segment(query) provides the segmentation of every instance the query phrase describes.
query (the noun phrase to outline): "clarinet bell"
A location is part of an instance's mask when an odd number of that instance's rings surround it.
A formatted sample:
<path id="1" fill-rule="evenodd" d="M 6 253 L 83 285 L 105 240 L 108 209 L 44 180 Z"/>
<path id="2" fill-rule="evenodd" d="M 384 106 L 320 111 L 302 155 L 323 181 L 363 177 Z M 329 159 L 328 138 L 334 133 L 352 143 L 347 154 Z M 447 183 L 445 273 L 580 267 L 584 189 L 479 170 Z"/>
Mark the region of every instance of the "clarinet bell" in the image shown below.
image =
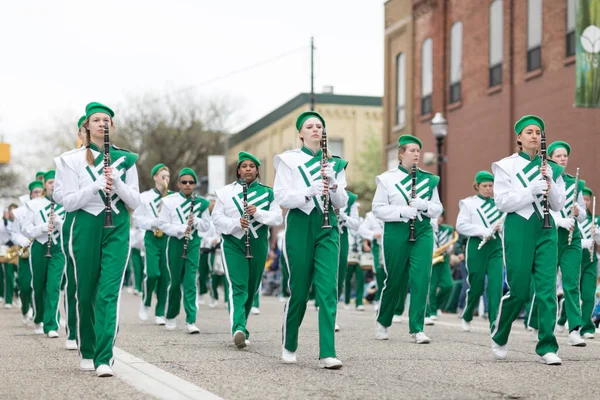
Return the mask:
<path id="1" fill-rule="evenodd" d="M 253 256 L 252 255 L 250 246 L 247 245 L 246 248 L 245 258 L 248 259 L 253 259 Z"/>
<path id="2" fill-rule="evenodd" d="M 543 222 L 542 228 L 544 229 L 548 229 L 552 228 L 552 226 L 550 222 L 550 217 L 549 213 L 544 213 Z"/>
<path id="3" fill-rule="evenodd" d="M 104 228 L 113 228 L 115 227 L 113 223 L 112 214 L 112 213 L 107 212 L 106 214 L 105 212 Z"/>
<path id="4" fill-rule="evenodd" d="M 186 259 L 187 257 L 187 248 L 185 247 L 184 246 L 183 251 L 181 257 L 182 259 Z"/>
<path id="5" fill-rule="evenodd" d="M 411 242 L 416 242 L 415 234 L 414 229 L 410 229 L 410 232 L 408 241 Z"/>
<path id="6" fill-rule="evenodd" d="M 45 255 L 45 258 L 52 258 L 51 247 L 51 245 L 47 246 L 47 251 Z"/>
<path id="7" fill-rule="evenodd" d="M 323 229 L 327 229 L 332 228 L 330 221 L 329 214 L 330 213 L 324 213 L 324 215 L 322 227 Z"/>

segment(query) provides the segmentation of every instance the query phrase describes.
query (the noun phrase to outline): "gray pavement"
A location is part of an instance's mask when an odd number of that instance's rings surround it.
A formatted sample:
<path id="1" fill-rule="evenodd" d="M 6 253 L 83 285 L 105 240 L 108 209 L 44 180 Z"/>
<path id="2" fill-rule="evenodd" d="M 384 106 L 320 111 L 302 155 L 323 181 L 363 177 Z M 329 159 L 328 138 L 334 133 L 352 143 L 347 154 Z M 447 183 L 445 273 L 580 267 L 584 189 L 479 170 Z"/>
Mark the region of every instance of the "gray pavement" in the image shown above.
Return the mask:
<path id="1" fill-rule="evenodd" d="M 465 333 L 460 330 L 460 320 L 454 315 L 443 315 L 435 326 L 426 328 L 426 333 L 433 339 L 430 345 L 417 345 L 411 342 L 406 322 L 393 325 L 389 341 L 376 341 L 373 335 L 374 310 L 368 306 L 366 313 L 339 308 L 338 321 L 342 329 L 336 336 L 337 355 L 345 364 L 339 371 L 320 370 L 317 365 L 318 347 L 317 312 L 309 305 L 300 333 L 297 365 L 281 364 L 281 326 L 283 305 L 276 298 L 266 297 L 261 298 L 261 315 L 250 317 L 249 325 L 251 345 L 244 350 L 237 350 L 231 341 L 227 311 L 222 304 L 216 309 L 200 306 L 198 317 L 199 336 L 186 334 L 183 315 L 178 320 L 178 330 L 172 331 L 138 320 L 137 314 L 140 298 L 124 293 L 121 311 L 121 330 L 116 344 L 119 348 L 161 369 L 226 399 L 357 399 L 362 398 L 385 399 L 478 399 L 595 398 L 600 354 L 600 338 L 581 349 L 567 346 L 565 336 L 559 337 L 562 366 L 551 367 L 539 363 L 529 333 L 525 331 L 521 321 L 516 322 L 509 343 L 509 360 L 500 362 L 493 360 L 486 320 L 474 320 L 472 332 Z M 55 340 L 33 335 L 31 326 L 21 325 L 19 311 L 0 309 L 1 386 L 0 398 L 81 398 L 140 399 L 149 397 L 118 378 L 98 379 L 92 373 L 79 373 L 77 353 L 63 350 L 64 336 Z"/>

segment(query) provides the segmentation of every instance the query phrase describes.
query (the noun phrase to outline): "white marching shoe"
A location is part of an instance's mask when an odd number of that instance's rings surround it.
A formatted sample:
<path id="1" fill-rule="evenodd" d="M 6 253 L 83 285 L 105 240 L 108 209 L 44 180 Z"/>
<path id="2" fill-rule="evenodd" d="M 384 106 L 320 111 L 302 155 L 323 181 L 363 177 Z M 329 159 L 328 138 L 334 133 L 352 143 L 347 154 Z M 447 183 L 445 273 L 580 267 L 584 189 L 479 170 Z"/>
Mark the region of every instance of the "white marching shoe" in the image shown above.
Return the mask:
<path id="1" fill-rule="evenodd" d="M 162 316 L 156 316 L 155 319 L 155 324 L 160 326 L 164 326 L 166 323 L 166 321 L 164 317 Z"/>
<path id="2" fill-rule="evenodd" d="M 587 346 L 585 341 L 581 336 L 579 330 L 575 330 L 571 332 L 570 332 L 568 336 L 568 340 L 567 341 L 568 345 L 578 347 L 583 347 Z"/>
<path id="3" fill-rule="evenodd" d="M 492 351 L 496 359 L 503 360 L 507 358 L 508 353 L 506 345 L 499 345 L 495 342 L 492 339 Z"/>
<path id="4" fill-rule="evenodd" d="M 47 333 L 47 337 L 50 338 L 58 338 L 59 336 L 58 332 L 53 330 Z"/>
<path id="5" fill-rule="evenodd" d="M 138 314 L 139 319 L 143 321 L 147 321 L 148 319 L 148 312 L 150 308 L 151 307 L 146 307 L 143 302 L 140 302 L 140 306 Z"/>
<path id="6" fill-rule="evenodd" d="M 424 320 L 424 325 L 428 326 L 432 326 L 436 324 L 435 323 L 433 319 L 428 317 L 427 316 Z"/>
<path id="7" fill-rule="evenodd" d="M 395 323 L 400 323 L 404 320 L 403 319 L 401 315 L 394 315 L 392 319 L 392 322 Z"/>
<path id="8" fill-rule="evenodd" d="M 5 304 L 4 307 L 6 309 L 12 309 L 13 305 L 12 307 L 12 304 Z"/>
<path id="9" fill-rule="evenodd" d="M 555 332 L 556 334 L 560 334 L 564 333 L 565 329 L 565 327 L 566 326 L 557 324 L 555 328 Z"/>
<path id="10" fill-rule="evenodd" d="M 237 348 L 241 349 L 246 347 L 247 345 L 246 341 L 247 342 L 245 334 L 240 330 L 239 330 L 234 333 L 233 338 L 234 344 L 235 344 Z"/>
<path id="11" fill-rule="evenodd" d="M 555 353 L 546 353 L 545 355 L 541 356 L 540 361 L 545 364 L 548 365 L 561 365 L 562 361 Z"/>
<path id="12" fill-rule="evenodd" d="M 104 365 L 99 365 L 97 369 L 96 368 L 96 373 L 98 377 L 111 377 L 113 376 L 113 372 L 109 365 L 102 364 Z"/>
<path id="13" fill-rule="evenodd" d="M 388 340 L 389 336 L 387 328 L 382 325 L 378 322 L 376 322 L 375 325 L 375 338 L 378 340 Z"/>
<path id="14" fill-rule="evenodd" d="M 166 330 L 175 330 L 177 326 L 176 321 L 175 319 L 167 319 L 165 325 Z"/>
<path id="15" fill-rule="evenodd" d="M 595 338 L 594 333 L 584 333 L 583 336 L 584 339 L 593 339 Z"/>
<path id="16" fill-rule="evenodd" d="M 533 342 L 538 342 L 539 340 L 539 330 L 537 329 L 532 329 L 531 332 L 531 338 Z"/>
<path id="17" fill-rule="evenodd" d="M 336 323 L 335 322 L 335 326 L 334 330 L 335 332 L 339 332 L 340 330 L 340 326 Z"/>
<path id="18" fill-rule="evenodd" d="M 188 323 L 186 324 L 187 332 L 190 334 L 198 334 L 200 333 L 199 329 L 193 322 L 192 324 Z"/>
<path id="19" fill-rule="evenodd" d="M 431 315 L 429 318 L 434 321 L 438 320 L 437 319 L 437 315 Z"/>
<path id="20" fill-rule="evenodd" d="M 83 371 L 93 371 L 95 370 L 94 363 L 92 359 L 81 359 L 80 362 L 80 367 L 79 369 Z"/>
<path id="21" fill-rule="evenodd" d="M 471 329 L 471 327 L 470 322 L 467 321 L 463 319 L 461 319 L 461 326 L 463 331 L 465 332 L 469 332 Z"/>
<path id="22" fill-rule="evenodd" d="M 43 327 L 43 323 L 38 323 L 40 324 L 35 324 L 34 330 L 34 334 L 39 335 L 43 335 L 44 333 Z"/>
<path id="23" fill-rule="evenodd" d="M 365 311 L 365 309 L 364 305 L 360 305 L 356 307 L 356 311 Z"/>
<path id="24" fill-rule="evenodd" d="M 328 358 L 319 359 L 319 366 L 320 368 L 329 369 L 338 369 L 342 368 L 342 363 L 339 359 L 332 357 L 326 357 Z"/>
<path id="25" fill-rule="evenodd" d="M 66 340 L 65 347 L 65 349 L 70 350 L 77 350 L 78 348 L 77 342 L 74 340 Z"/>
<path id="26" fill-rule="evenodd" d="M 284 348 L 282 350 L 282 359 L 284 363 L 289 364 L 293 364 L 297 363 L 296 354 L 295 352 L 291 352 Z"/>
<path id="27" fill-rule="evenodd" d="M 430 342 L 430 338 L 426 336 L 423 332 L 418 332 L 415 334 L 411 335 L 416 344 L 429 344 Z"/>
<path id="28" fill-rule="evenodd" d="M 218 305 L 218 301 L 217 301 L 213 298 L 211 297 L 208 307 L 209 305 L 209 308 L 216 308 Z"/>
<path id="29" fill-rule="evenodd" d="M 256 307 L 252 307 L 250 311 L 250 314 L 253 315 L 260 315 L 260 309 Z"/>

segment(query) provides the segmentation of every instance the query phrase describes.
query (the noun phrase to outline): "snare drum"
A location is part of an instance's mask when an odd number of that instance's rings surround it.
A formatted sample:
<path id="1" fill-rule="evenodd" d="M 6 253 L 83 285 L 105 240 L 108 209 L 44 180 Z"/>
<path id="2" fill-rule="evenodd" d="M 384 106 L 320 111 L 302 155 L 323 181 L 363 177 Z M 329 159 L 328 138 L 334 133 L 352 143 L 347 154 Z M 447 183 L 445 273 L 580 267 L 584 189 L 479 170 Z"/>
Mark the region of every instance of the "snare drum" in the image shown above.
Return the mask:
<path id="1" fill-rule="evenodd" d="M 373 264 L 374 258 L 372 253 L 362 253 L 360 256 L 360 267 L 361 269 L 366 271 L 374 269 L 373 268 Z"/>
<path id="2" fill-rule="evenodd" d="M 350 266 L 354 266 L 359 264 L 360 262 L 360 254 L 357 252 L 350 252 L 348 256 L 348 265 Z"/>

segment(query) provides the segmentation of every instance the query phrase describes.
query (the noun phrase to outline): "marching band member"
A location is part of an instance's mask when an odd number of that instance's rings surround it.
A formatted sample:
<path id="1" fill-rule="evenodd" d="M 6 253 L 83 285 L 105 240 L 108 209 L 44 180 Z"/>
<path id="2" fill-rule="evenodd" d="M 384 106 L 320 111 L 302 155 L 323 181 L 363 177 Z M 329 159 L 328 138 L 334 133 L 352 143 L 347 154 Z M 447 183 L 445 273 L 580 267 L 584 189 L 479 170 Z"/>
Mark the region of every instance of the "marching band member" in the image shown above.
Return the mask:
<path id="1" fill-rule="evenodd" d="M 558 232 L 558 264 L 556 268 L 560 267 L 564 297 L 563 304 L 569 323 L 569 333 L 567 343 L 572 346 L 582 347 L 587 345 L 579 333 L 583 323 L 580 298 L 580 272 L 582 256 L 581 243 L 581 234 L 575 225 L 576 221 L 581 223 L 586 221 L 585 204 L 582 191 L 585 183 L 581 180 L 578 181 L 578 188 L 575 189 L 576 178 L 564 172 L 561 176 L 565 184 L 566 200 L 563 209 L 558 212 L 550 211 L 557 226 Z M 562 167 L 567 167 L 571 149 L 568 143 L 561 141 L 556 141 L 548 146 L 548 158 Z M 532 336 L 537 339 L 538 333 L 538 303 L 534 286 L 528 321 L 529 327 L 533 328 Z M 557 332 L 562 331 L 557 325 Z M 574 198 L 577 191 L 577 199 Z M 571 243 L 568 242 L 571 236 Z"/>
<path id="2" fill-rule="evenodd" d="M 129 238 L 130 218 L 127 208 L 135 209 L 139 203 L 138 173 L 135 164 L 138 156 L 112 145 L 108 148 L 104 146 L 104 126 L 106 122 L 114 131 L 114 112 L 108 107 L 99 103 L 91 103 L 86 106 L 86 119 L 83 124 L 85 131 L 85 147 L 63 154 L 58 161 L 62 167 L 59 178 L 62 189 L 62 203 L 67 212 L 74 213 L 69 248 L 75 271 L 78 315 L 77 337 L 81 356 L 80 369 L 86 371 L 95 370 L 99 377 L 112 376 L 113 348 L 118 328 L 118 312 L 122 283 L 129 256 Z M 113 227 L 106 223 L 107 203 L 107 192 L 110 198 Z M 105 157 L 102 150 L 110 150 Z"/>
<path id="3" fill-rule="evenodd" d="M 557 254 L 557 233 L 553 219 L 549 217 L 551 228 L 543 228 L 544 197 L 548 200 L 549 208 L 555 211 L 562 210 L 565 200 L 564 182 L 561 175 L 563 168 L 553 163 L 543 163 L 539 153 L 544 129 L 544 121 L 537 116 L 527 115 L 515 123 L 514 129 L 517 136 L 518 152 L 491 165 L 494 176 L 494 200 L 499 211 L 507 213 L 504 225 L 504 256 L 509 292 L 501 298 L 497 317 L 492 330 L 492 349 L 496 358 L 504 360 L 507 356 L 507 343 L 513 321 L 516 319 L 528 298 L 531 280 L 535 281 L 536 297 L 539 307 L 539 341 L 535 349 L 543 363 L 550 365 L 561 365 L 561 359 L 557 356 L 558 344 L 554 335 L 554 326 L 556 322 L 556 276 Z"/>
<path id="4" fill-rule="evenodd" d="M 359 222 L 358 227 L 348 229 L 349 253 L 353 255 L 354 259 L 353 265 L 349 263 L 349 258 L 347 258 L 347 266 L 345 280 L 345 291 L 344 296 L 345 308 L 350 308 L 352 276 L 355 276 L 355 308 L 358 312 L 366 310 L 363 304 L 364 292 L 364 272 L 360 266 L 360 257 L 362 246 L 362 240 L 360 230 L 363 222 L 359 217 L 355 219 Z"/>
<path id="5" fill-rule="evenodd" d="M 136 227 L 145 231 L 144 239 L 145 255 L 143 289 L 143 294 L 138 315 L 141 320 L 146 321 L 148 317 L 148 312 L 152 303 L 152 294 L 156 292 L 155 325 L 165 325 L 165 307 L 167 299 L 167 288 L 169 284 L 169 273 L 167 267 L 167 261 L 166 248 L 167 238 L 159 227 L 159 219 L 162 205 L 161 200 L 167 196 L 174 193 L 168 189 L 170 178 L 170 171 L 168 167 L 159 162 L 151 171 L 151 177 L 154 181 L 154 188 L 140 194 L 140 206 L 133 212 L 133 219 Z"/>
<path id="6" fill-rule="evenodd" d="M 55 171 L 51 170 L 44 174 L 44 186 L 46 197 L 39 197 L 29 201 L 26 205 L 28 209 L 26 220 L 23 226 L 25 236 L 35 239 L 31 245 L 29 257 L 29 263 L 32 279 L 32 301 L 34 312 L 35 334 L 46 334 L 50 338 L 58 338 L 59 320 L 59 309 L 60 287 L 65 264 L 64 256 L 62 252 L 61 237 L 60 233 L 65 213 L 63 206 L 54 201 L 53 194 Z"/>
<path id="7" fill-rule="evenodd" d="M 442 310 L 448 300 L 453 285 L 451 268 L 450 267 L 450 255 L 453 247 L 449 247 L 443 254 L 443 261 L 432 266 L 430 281 L 429 296 L 426 310 L 425 325 L 432 325 L 437 318 L 438 309 Z M 444 209 L 437 220 L 434 229 L 434 249 L 437 249 L 449 243 L 452 239 L 454 229 L 451 225 L 443 224 L 445 212 Z"/>
<path id="8" fill-rule="evenodd" d="M 277 248 L 279 252 L 279 256 L 278 258 L 279 262 L 279 266 L 281 273 L 281 286 L 280 301 L 284 303 L 289 296 L 288 284 L 289 278 L 288 269 L 284 255 L 284 248 L 283 248 L 285 236 L 285 226 L 282 226 L 277 234 Z"/>
<path id="9" fill-rule="evenodd" d="M 37 171 L 35 177 L 36 175 L 36 180 L 41 182 L 43 183 L 44 176 L 45 172 L 43 171 Z"/>
<path id="10" fill-rule="evenodd" d="M 135 227 L 135 225 L 132 221 L 130 231 L 130 239 L 131 247 L 130 264 L 129 266 L 131 279 L 133 288 L 133 293 L 136 295 L 143 292 L 144 264 L 145 251 L 144 244 L 146 231 Z"/>
<path id="11" fill-rule="evenodd" d="M 250 153 L 240 152 L 238 156 L 237 181 L 230 184 L 216 191 L 217 200 L 212 214 L 215 227 L 222 234 L 221 255 L 229 288 L 229 309 L 231 328 L 234 343 L 239 348 L 244 348 L 248 343 L 249 334 L 246 324 L 258 292 L 269 251 L 269 227 L 280 225 L 283 221 L 281 209 L 275 200 L 272 188 L 260 183 L 259 178 L 260 161 Z"/>
<path id="12" fill-rule="evenodd" d="M 308 111 L 300 114 L 295 123 L 303 146 L 299 149 L 291 150 L 274 157 L 275 177 L 274 189 L 275 201 L 288 210 L 286 217 L 286 234 L 284 244 L 284 252 L 288 266 L 290 298 L 286 304 L 284 313 L 282 358 L 285 363 L 296 363 L 296 352 L 298 345 L 298 331 L 306 310 L 307 299 L 311 284 L 315 285 L 319 309 L 319 364 L 320 368 L 337 369 L 342 367 L 342 362 L 336 358 L 334 331 L 337 311 L 337 270 L 339 243 L 338 222 L 333 209 L 344 207 L 347 202 L 345 170 L 347 162 L 338 158 L 330 158 L 328 154 L 323 154 L 322 141 L 326 143 L 324 118 L 316 112 Z M 325 215 L 329 215 L 331 228 L 323 228 Z M 329 199 L 329 207 L 324 211 L 324 200 Z"/>
<path id="13" fill-rule="evenodd" d="M 13 305 L 13 297 L 14 295 L 16 305 L 18 305 L 18 288 L 15 288 L 15 268 L 17 265 L 13 264 L 11 260 L 7 259 L 2 265 L 0 269 L 0 285 L 3 289 L 3 293 L 5 302 L 4 307 L 6 309 L 12 309 Z M 11 238 L 11 233 L 15 224 L 14 219 L 13 210 L 17 208 L 17 204 L 11 204 L 6 210 L 7 216 L 3 228 L 0 232 L 0 241 L 2 244 L 7 246 L 7 251 L 15 245 Z"/>
<path id="14" fill-rule="evenodd" d="M 372 211 L 365 213 L 365 218 L 360 227 L 361 235 L 363 239 L 363 250 L 366 252 L 372 252 L 373 256 L 374 268 L 377 285 L 377 289 L 374 300 L 376 304 L 375 309 L 377 312 L 385 276 L 385 272 L 380 262 L 381 258 L 380 255 L 384 223 L 384 222 L 377 218 Z"/>
<path id="15" fill-rule="evenodd" d="M 207 260 L 210 277 L 210 299 L 209 308 L 215 308 L 218 306 L 219 294 L 218 288 L 222 285 L 224 294 L 224 303 L 227 304 L 229 300 L 229 286 L 226 280 L 225 271 L 222 261 L 221 251 L 219 250 L 220 244 L 222 241 L 220 233 L 216 229 L 212 222 L 209 231 L 203 234 L 202 241 L 208 243 L 208 256 Z"/>
<path id="16" fill-rule="evenodd" d="M 422 144 L 418 138 L 410 135 L 404 135 L 399 138 L 398 151 L 399 167 L 384 172 L 376 178 L 377 187 L 373 200 L 373 214 L 384 222 L 383 247 L 385 278 L 376 322 L 375 337 L 380 340 L 388 340 L 387 328 L 391 325 L 401 290 L 403 275 L 408 272 L 411 295 L 409 310 L 409 331 L 417 345 L 431 342 L 423 331 L 433 252 L 433 230 L 429 220 L 440 216 L 442 209 L 437 189 L 439 177 L 415 167 L 419 163 Z M 414 182 L 411 176 L 414 167 Z"/>
<path id="17" fill-rule="evenodd" d="M 190 168 L 184 168 L 179 172 L 178 183 L 179 193 L 172 194 L 162 199 L 162 210 L 159 217 L 158 227 L 168 236 L 166 248 L 167 256 L 167 267 L 169 272 L 170 280 L 167 292 L 166 311 L 166 330 L 176 330 L 176 318 L 180 311 L 182 292 L 184 309 L 186 313 L 186 324 L 187 332 L 191 334 L 198 334 L 199 330 L 196 325 L 196 275 L 199 256 L 200 234 L 210 228 L 209 201 L 199 196 L 192 195 L 198 180 L 195 172 Z"/>
<path id="18" fill-rule="evenodd" d="M 595 244 L 600 242 L 600 230 L 596 229 L 600 222 L 600 218 L 596 215 L 592 215 L 592 203 L 593 193 L 591 189 L 585 187 L 582 192 L 587 212 L 585 221 L 577 223 L 582 238 L 581 243 L 582 250 L 580 283 L 581 293 L 581 304 L 582 326 L 579 333 L 586 339 L 594 339 L 596 327 L 592 319 L 592 315 L 594 310 L 597 278 L 597 267 L 598 261 L 597 254 L 595 250 Z M 566 308 L 566 316 L 564 312 L 558 322 L 559 326 L 564 326 L 569 316 L 569 310 Z M 569 321 L 569 329 L 571 329 L 571 324 Z M 580 214 L 584 214 L 583 209 Z"/>
<path id="19" fill-rule="evenodd" d="M 463 331 L 470 331 L 473 314 L 479 303 L 481 297 L 484 293 L 487 277 L 487 296 L 490 328 L 496 319 L 497 312 L 502 292 L 503 267 L 504 265 L 500 232 L 503 220 L 503 213 L 497 210 L 493 196 L 493 187 L 494 177 L 489 171 L 481 171 L 476 174 L 474 188 L 477 194 L 466 198 L 459 202 L 459 213 L 457 217 L 456 229 L 462 235 L 467 236 L 465 264 L 467 269 L 467 279 L 468 287 L 464 309 L 461 321 Z"/>

